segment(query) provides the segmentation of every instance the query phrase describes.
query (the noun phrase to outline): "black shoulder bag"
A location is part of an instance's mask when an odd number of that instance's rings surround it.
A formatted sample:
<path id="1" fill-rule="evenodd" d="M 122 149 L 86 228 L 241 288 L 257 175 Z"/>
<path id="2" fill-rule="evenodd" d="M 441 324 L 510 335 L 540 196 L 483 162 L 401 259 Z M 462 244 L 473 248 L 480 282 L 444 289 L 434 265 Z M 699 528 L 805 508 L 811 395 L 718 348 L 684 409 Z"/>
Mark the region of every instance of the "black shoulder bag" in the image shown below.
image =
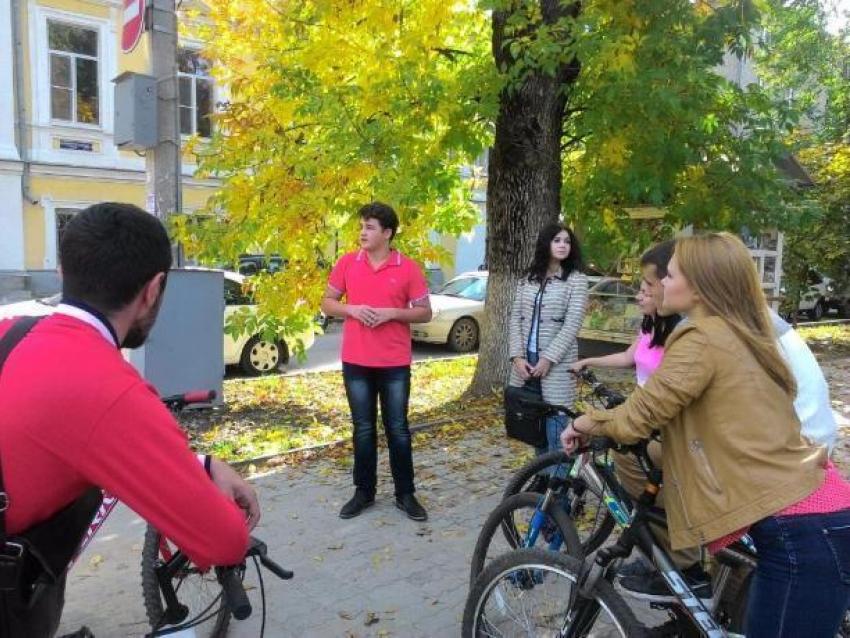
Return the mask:
<path id="1" fill-rule="evenodd" d="M 542 402 L 542 390 L 540 378 L 528 379 L 523 386 L 506 386 L 504 392 L 505 428 L 508 437 L 538 448 L 547 446 L 546 420 L 548 416 L 540 409 L 528 403 L 538 403 Z M 545 291 L 546 281 L 541 284 L 540 296 Z M 539 311 L 535 308 L 533 315 Z M 535 323 L 532 318 L 532 328 Z"/>
<path id="2" fill-rule="evenodd" d="M 538 402 L 543 401 L 539 384 L 526 385 L 519 387 L 510 385 L 505 388 L 504 395 L 505 423 L 506 433 L 508 437 L 538 448 L 547 446 L 546 425 L 546 415 L 542 410 L 528 405 L 528 402 Z"/>
<path id="3" fill-rule="evenodd" d="M 10 499 L 5 490 L 0 466 L 0 638 L 50 638 L 56 634 L 62 613 L 67 569 L 101 503 L 102 495 L 100 489 L 93 488 L 47 520 L 17 535 L 6 535 L 5 513 L 10 505 Z M 9 354 L 41 318 L 26 317 L 17 321 L 0 340 L 0 374 Z"/>

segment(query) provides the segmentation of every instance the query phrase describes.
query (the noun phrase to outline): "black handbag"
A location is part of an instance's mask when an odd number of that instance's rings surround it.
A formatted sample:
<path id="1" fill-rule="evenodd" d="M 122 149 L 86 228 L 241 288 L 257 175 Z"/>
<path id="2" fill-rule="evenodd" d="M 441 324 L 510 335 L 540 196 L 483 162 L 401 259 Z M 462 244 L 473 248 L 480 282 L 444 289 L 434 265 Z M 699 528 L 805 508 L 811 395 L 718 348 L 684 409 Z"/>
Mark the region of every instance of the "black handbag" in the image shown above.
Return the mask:
<path id="1" fill-rule="evenodd" d="M 528 403 L 538 403 L 542 401 L 542 395 L 538 380 L 538 384 L 519 386 L 506 386 L 504 393 L 505 425 L 506 433 L 508 437 L 538 448 L 547 446 L 546 423 L 547 415 L 545 411 Z"/>
<path id="2" fill-rule="evenodd" d="M 3 483 L 2 468 L 0 468 L 0 638 L 51 638 L 57 632 L 63 608 L 67 569 L 102 501 L 102 492 L 94 487 L 48 519 L 19 534 L 6 535 L 5 512 L 10 502 Z M 14 324 L 0 341 L 0 372 L 9 353 L 37 322 L 38 318 L 27 317 Z"/>

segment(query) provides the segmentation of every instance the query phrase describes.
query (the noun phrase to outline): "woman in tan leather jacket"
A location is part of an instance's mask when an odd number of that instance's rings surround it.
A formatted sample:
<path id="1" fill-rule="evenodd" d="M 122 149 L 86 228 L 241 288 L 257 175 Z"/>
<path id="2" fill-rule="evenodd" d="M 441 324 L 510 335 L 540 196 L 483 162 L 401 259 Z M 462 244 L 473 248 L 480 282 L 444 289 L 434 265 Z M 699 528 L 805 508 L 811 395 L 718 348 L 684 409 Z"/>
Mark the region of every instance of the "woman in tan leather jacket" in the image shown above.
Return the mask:
<path id="1" fill-rule="evenodd" d="M 637 388 L 626 403 L 612 411 L 592 410 L 563 431 L 562 441 L 567 452 L 572 452 L 591 435 L 607 436 L 627 444 L 648 436 L 653 429 L 662 429 L 665 449 L 664 472 L 669 530 L 673 549 L 705 545 L 714 552 L 748 532 L 754 540 L 760 557 L 751 592 L 746 633 L 747 637 L 835 637 L 850 599 L 850 486 L 827 461 L 825 448 L 812 445 L 803 438 L 793 405 L 796 389 L 794 379 L 778 351 L 773 326 L 751 257 L 740 239 L 726 232 L 679 239 L 664 282 L 664 307 L 687 316 L 687 321 L 670 336 L 662 364 L 642 388 Z"/>

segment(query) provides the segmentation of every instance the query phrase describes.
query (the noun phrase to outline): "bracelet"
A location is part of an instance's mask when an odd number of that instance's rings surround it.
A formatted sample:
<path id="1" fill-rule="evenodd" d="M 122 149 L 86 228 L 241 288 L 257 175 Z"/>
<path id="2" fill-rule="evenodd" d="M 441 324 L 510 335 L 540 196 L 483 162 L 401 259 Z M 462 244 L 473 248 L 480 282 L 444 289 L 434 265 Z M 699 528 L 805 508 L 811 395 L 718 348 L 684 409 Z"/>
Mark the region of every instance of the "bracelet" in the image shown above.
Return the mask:
<path id="1" fill-rule="evenodd" d="M 211 464 L 212 456 L 210 455 L 198 454 L 197 456 L 198 462 L 202 464 L 207 474 L 211 477 Z"/>

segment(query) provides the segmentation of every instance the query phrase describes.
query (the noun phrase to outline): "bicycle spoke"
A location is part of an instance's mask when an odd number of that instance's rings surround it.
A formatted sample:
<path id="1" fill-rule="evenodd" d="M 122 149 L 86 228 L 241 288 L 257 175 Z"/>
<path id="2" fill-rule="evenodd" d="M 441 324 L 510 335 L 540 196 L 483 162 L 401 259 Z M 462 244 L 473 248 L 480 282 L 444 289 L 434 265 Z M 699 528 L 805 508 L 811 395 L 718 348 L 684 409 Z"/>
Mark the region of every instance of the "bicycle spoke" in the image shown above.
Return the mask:
<path id="1" fill-rule="evenodd" d="M 571 618 L 569 606 L 570 595 L 575 584 L 573 576 L 545 565 L 534 565 L 505 571 L 491 586 L 480 608 L 477 636 L 556 638 L 564 635 L 594 638 L 606 638 L 626 635 L 625 631 L 600 603 L 594 600 L 578 599 L 575 612 Z"/>

